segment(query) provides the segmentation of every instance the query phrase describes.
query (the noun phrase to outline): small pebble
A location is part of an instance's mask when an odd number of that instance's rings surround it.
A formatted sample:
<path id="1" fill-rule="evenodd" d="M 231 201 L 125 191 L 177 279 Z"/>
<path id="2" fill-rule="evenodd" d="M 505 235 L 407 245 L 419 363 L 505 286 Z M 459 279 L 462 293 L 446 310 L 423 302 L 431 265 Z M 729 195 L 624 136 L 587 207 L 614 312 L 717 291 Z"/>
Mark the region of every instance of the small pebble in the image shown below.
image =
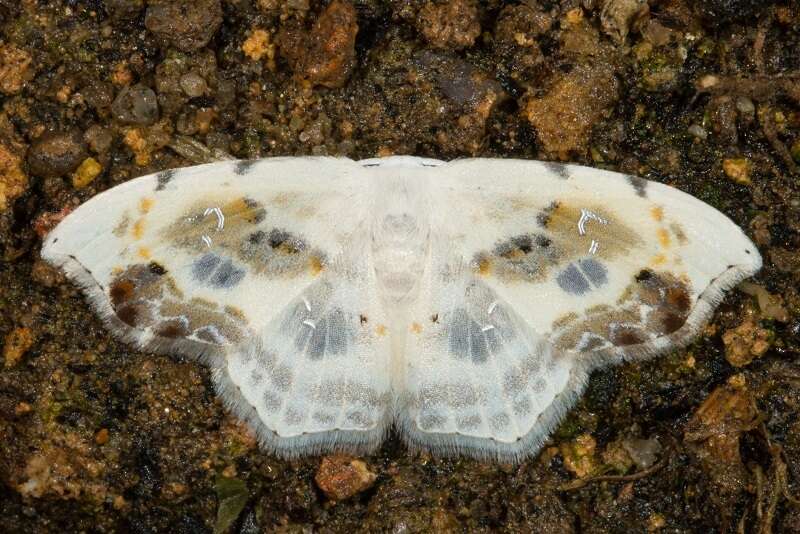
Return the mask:
<path id="1" fill-rule="evenodd" d="M 117 120 L 125 124 L 150 125 L 156 122 L 159 117 L 159 111 L 157 99 L 155 92 L 147 86 L 140 84 L 124 88 L 117 96 L 112 105 L 112 113 Z"/>
<path id="2" fill-rule="evenodd" d="M 151 160 L 151 156 L 148 144 L 142 132 L 139 128 L 132 128 L 126 132 L 123 138 L 124 143 L 131 149 L 135 156 L 135 161 L 137 165 L 142 166 L 148 165 Z"/>
<path id="3" fill-rule="evenodd" d="M 84 134 L 84 139 L 88 145 L 89 149 L 96 154 L 106 154 L 111 148 L 114 138 L 110 129 L 94 124 L 88 128 Z"/>
<path id="4" fill-rule="evenodd" d="M 705 129 L 701 126 L 697 124 L 693 124 L 688 128 L 688 132 L 694 137 L 700 140 L 707 140 L 708 134 Z"/>
<path id="5" fill-rule="evenodd" d="M 364 461 L 347 456 L 324 456 L 315 478 L 317 485 L 329 499 L 338 501 L 348 498 L 371 487 L 378 476 L 370 471 Z"/>
<path id="6" fill-rule="evenodd" d="M 583 21 L 584 17 L 584 12 L 579 6 L 570 10 L 566 14 L 566 19 L 569 24 L 579 24 Z"/>
<path id="7" fill-rule="evenodd" d="M 86 147 L 81 135 L 76 131 L 69 132 L 56 132 L 44 134 L 29 150 L 27 158 L 29 168 L 32 174 L 43 177 L 58 177 L 74 171 L 87 156 Z"/>
<path id="8" fill-rule="evenodd" d="M 95 438 L 95 443 L 99 445 L 103 445 L 107 443 L 109 439 L 109 432 L 107 428 L 102 428 L 96 433 Z"/>
<path id="9" fill-rule="evenodd" d="M 772 343 L 773 336 L 770 331 L 760 327 L 754 320 L 748 319 L 734 329 L 727 330 L 722 337 L 723 342 L 725 346 L 725 356 L 727 361 L 734 367 L 743 367 L 749 365 L 754 359 L 759 358 L 768 351 Z"/>
<path id="10" fill-rule="evenodd" d="M 242 48 L 243 53 L 251 60 L 258 61 L 265 57 L 274 56 L 275 50 L 275 45 L 270 43 L 270 35 L 264 29 L 255 29 L 243 43 Z"/>
<path id="11" fill-rule="evenodd" d="M 156 36 L 161 43 L 163 48 L 173 47 L 185 52 L 197 51 L 207 45 L 222 23 L 223 15 L 220 0 L 151 0 L 148 5 L 145 17 L 145 27 Z"/>
<path id="12" fill-rule="evenodd" d="M 744 158 L 731 158 L 723 160 L 723 169 L 725 173 L 730 179 L 739 184 L 746 185 L 751 184 L 750 174 L 751 170 L 750 162 Z"/>
<path id="13" fill-rule="evenodd" d="M 667 526 L 666 519 L 662 514 L 658 513 L 654 513 L 649 516 L 648 522 L 648 531 L 652 532 L 653 531 L 660 530 Z"/>
<path id="14" fill-rule="evenodd" d="M 186 95 L 192 98 L 203 96 L 207 90 L 207 85 L 205 79 L 197 73 L 191 72 L 184 75 L 180 78 L 180 84 L 181 88 Z"/>
<path id="15" fill-rule="evenodd" d="M 15 406 L 14 412 L 16 416 L 24 415 L 31 412 L 33 409 L 29 403 L 22 401 Z"/>
<path id="16" fill-rule="evenodd" d="M 34 76 L 34 72 L 31 66 L 33 59 L 28 52 L 13 45 L 0 43 L 0 92 L 7 95 L 11 95 L 18 94 L 22 89 L 27 81 Z"/>
<path id="17" fill-rule="evenodd" d="M 84 160 L 72 176 L 72 183 L 74 188 L 79 189 L 85 187 L 91 183 L 94 179 L 102 173 L 103 167 L 93 158 L 89 157 Z"/>
<path id="18" fill-rule="evenodd" d="M 80 89 L 80 93 L 87 104 L 102 116 L 106 114 L 114 100 L 114 89 L 111 83 L 98 80 L 91 80 L 89 84 Z"/>
<path id="19" fill-rule="evenodd" d="M 122 495 L 118 495 L 116 496 L 115 496 L 112 502 L 112 505 L 115 510 L 122 510 L 128 506 L 128 504 Z"/>
<path id="20" fill-rule="evenodd" d="M 444 49 L 452 48 L 456 50 L 471 47 L 481 32 L 480 17 L 476 4 L 470 0 L 451 0 L 442 4 L 428 2 L 420 9 L 417 21 L 417 27 L 432 46 Z"/>
<path id="21" fill-rule="evenodd" d="M 744 374 L 739 374 L 730 377 L 727 382 L 717 387 L 702 402 L 684 426 L 684 443 L 688 452 L 694 457 L 694 461 L 704 472 L 715 492 L 722 494 L 742 495 L 749 489 L 752 480 L 750 470 L 746 467 L 742 457 L 742 439 L 744 434 L 762 425 L 765 419 L 769 419 L 768 415 L 760 411 L 753 393 L 749 388 Z"/>
<path id="22" fill-rule="evenodd" d="M 792 157 L 795 162 L 800 163 L 800 139 L 797 139 L 792 145 L 790 151 Z"/>
<path id="23" fill-rule="evenodd" d="M 752 115 L 755 111 L 755 106 L 753 102 L 750 98 L 741 96 L 736 99 L 736 107 L 739 112 L 743 114 Z"/>
<path id="24" fill-rule="evenodd" d="M 5 337 L 3 351 L 5 366 L 7 368 L 11 368 L 17 365 L 28 350 L 33 346 L 35 339 L 33 332 L 28 328 L 22 327 L 18 327 L 9 332 Z"/>
<path id="25" fill-rule="evenodd" d="M 603 4 L 600 19 L 602 28 L 604 32 L 613 38 L 619 43 L 623 43 L 634 24 L 643 19 L 649 14 L 649 9 L 648 2 L 644 0 L 606 0 Z"/>
<path id="26" fill-rule="evenodd" d="M 144 6 L 144 0 L 104 0 L 105 9 L 113 20 L 131 20 L 137 18 Z"/>
<path id="27" fill-rule="evenodd" d="M 662 449 L 661 445 L 657 439 L 630 438 L 622 440 L 622 446 L 639 469 L 646 469 L 655 464 Z"/>
<path id="28" fill-rule="evenodd" d="M 21 158 L 16 154 L 7 148 L 4 144 L 0 143 L 0 213 L 8 208 L 10 202 L 24 193 L 28 189 L 29 183 L 27 175 L 23 171 L 21 165 Z"/>
<path id="29" fill-rule="evenodd" d="M 573 441 L 560 444 L 560 449 L 564 462 L 565 468 L 573 473 L 579 478 L 583 478 L 595 472 L 597 468 L 595 457 L 596 445 L 596 440 L 588 433 L 576 437 Z"/>

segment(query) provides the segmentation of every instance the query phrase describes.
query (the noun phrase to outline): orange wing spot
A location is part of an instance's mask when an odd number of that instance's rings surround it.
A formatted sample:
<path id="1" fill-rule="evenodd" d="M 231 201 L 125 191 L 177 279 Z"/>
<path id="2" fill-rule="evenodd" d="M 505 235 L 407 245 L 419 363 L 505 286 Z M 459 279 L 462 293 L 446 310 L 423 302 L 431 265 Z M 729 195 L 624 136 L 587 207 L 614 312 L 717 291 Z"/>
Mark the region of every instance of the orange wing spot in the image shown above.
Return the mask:
<path id="1" fill-rule="evenodd" d="M 151 209 L 155 201 L 151 198 L 142 198 L 139 205 L 139 209 L 142 214 L 147 214 Z"/>
<path id="2" fill-rule="evenodd" d="M 491 264 L 490 260 L 486 258 L 479 259 L 478 267 L 478 271 L 480 275 L 484 276 L 488 276 L 491 271 Z"/>
<path id="3" fill-rule="evenodd" d="M 386 335 L 387 331 L 387 327 L 385 325 L 379 324 L 376 328 L 376 333 L 377 335 L 382 337 Z"/>
<path id="4" fill-rule="evenodd" d="M 260 205 L 253 201 L 243 197 L 228 203 L 222 207 L 222 211 L 225 216 L 231 218 L 239 218 L 251 224 L 258 222 L 260 214 L 264 211 L 259 209 Z"/>
<path id="5" fill-rule="evenodd" d="M 418 334 L 422 332 L 422 327 L 419 323 L 415 322 L 414 321 L 411 325 L 410 329 L 413 333 Z"/>
<path id="6" fill-rule="evenodd" d="M 663 213 L 663 208 L 659 206 L 654 206 L 650 209 L 650 213 L 653 220 L 657 222 L 661 222 L 663 219 L 664 211 Z"/>
<path id="7" fill-rule="evenodd" d="M 667 260 L 666 256 L 662 254 L 657 254 L 652 258 L 650 262 L 651 266 L 655 266 L 654 267 L 663 265 Z"/>
<path id="8" fill-rule="evenodd" d="M 309 260 L 309 266 L 311 273 L 315 276 L 319 275 L 322 271 L 324 267 L 322 263 L 320 258 L 316 256 L 311 256 Z"/>
<path id="9" fill-rule="evenodd" d="M 152 255 L 150 250 L 148 248 L 144 247 L 139 247 L 138 252 L 137 252 L 140 257 L 144 259 L 150 259 Z"/>
<path id="10" fill-rule="evenodd" d="M 132 228 L 132 232 L 134 239 L 138 240 L 143 237 L 144 229 L 144 219 L 140 217 L 134 224 Z"/>
<path id="11" fill-rule="evenodd" d="M 671 241 L 668 231 L 660 227 L 657 232 L 658 239 L 660 244 L 664 249 L 670 246 Z"/>

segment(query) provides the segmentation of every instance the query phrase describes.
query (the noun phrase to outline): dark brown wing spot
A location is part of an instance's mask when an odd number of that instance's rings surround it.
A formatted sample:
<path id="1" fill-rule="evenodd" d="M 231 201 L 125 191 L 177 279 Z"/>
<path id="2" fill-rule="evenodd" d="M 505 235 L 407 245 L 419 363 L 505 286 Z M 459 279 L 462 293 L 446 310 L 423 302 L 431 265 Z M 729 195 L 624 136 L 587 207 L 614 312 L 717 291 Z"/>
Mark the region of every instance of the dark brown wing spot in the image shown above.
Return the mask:
<path id="1" fill-rule="evenodd" d="M 139 315 L 135 307 L 130 305 L 126 305 L 128 306 L 123 306 L 117 309 L 115 313 L 120 320 L 126 324 L 132 327 L 136 327 Z"/>
<path id="2" fill-rule="evenodd" d="M 665 299 L 667 304 L 682 312 L 686 312 L 691 306 L 691 300 L 689 295 L 685 288 L 680 286 L 678 287 L 672 287 L 667 290 Z"/>
<path id="3" fill-rule="evenodd" d="M 113 305 L 116 308 L 122 304 L 132 299 L 134 294 L 135 286 L 130 280 L 124 279 L 115 281 L 111 284 L 109 293 Z"/>
<path id="4" fill-rule="evenodd" d="M 633 345 L 643 343 L 645 340 L 644 336 L 638 330 L 623 327 L 615 329 L 611 334 L 610 339 L 614 345 L 619 346 Z"/>
<path id="5" fill-rule="evenodd" d="M 683 326 L 685 322 L 685 317 L 674 313 L 666 313 L 662 321 L 662 329 L 665 334 L 669 334 L 675 332 Z"/>
<path id="6" fill-rule="evenodd" d="M 159 324 L 155 330 L 155 334 L 161 337 L 174 339 L 188 336 L 190 333 L 184 322 L 177 320 L 168 320 Z"/>

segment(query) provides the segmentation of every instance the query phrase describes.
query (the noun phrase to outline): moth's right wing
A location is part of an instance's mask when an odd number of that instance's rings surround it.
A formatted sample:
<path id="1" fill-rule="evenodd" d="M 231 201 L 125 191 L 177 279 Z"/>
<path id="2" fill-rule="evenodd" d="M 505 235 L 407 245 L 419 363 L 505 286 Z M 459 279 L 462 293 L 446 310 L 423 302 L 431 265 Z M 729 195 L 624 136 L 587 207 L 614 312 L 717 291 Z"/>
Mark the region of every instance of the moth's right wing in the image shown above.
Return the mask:
<path id="1" fill-rule="evenodd" d="M 410 445 L 443 453 L 454 452 L 515 462 L 536 452 L 559 420 L 578 398 L 591 369 L 631 359 L 659 354 L 682 345 L 698 333 L 727 289 L 757 271 L 762 264 L 757 249 L 736 225 L 715 209 L 672 187 L 602 170 L 529 161 L 476 159 L 452 162 L 435 169 L 436 177 L 429 186 L 432 244 L 419 298 L 407 328 L 407 358 L 402 429 Z"/>

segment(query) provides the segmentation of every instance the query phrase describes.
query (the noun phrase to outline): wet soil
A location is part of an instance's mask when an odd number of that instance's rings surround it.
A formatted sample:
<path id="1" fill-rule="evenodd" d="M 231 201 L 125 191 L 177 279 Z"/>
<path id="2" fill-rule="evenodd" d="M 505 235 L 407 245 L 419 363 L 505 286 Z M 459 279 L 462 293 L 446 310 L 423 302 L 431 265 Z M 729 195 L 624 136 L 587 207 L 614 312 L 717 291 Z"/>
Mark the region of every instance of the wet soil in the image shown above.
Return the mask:
<path id="1" fill-rule="evenodd" d="M 800 6 L 796 1 L 728 0 L 535 0 L 506 4 L 492 0 L 332 0 L 0 0 L 0 341 L 0 532 L 473 532 L 800 532 L 800 56 Z M 766 261 L 762 273 L 727 297 L 700 338 L 688 348 L 652 361 L 595 372 L 585 395 L 537 457 L 517 467 L 413 455 L 393 436 L 372 456 L 281 461 L 259 451 L 251 434 L 220 406 L 205 368 L 188 361 L 136 351 L 109 336 L 76 288 L 38 258 L 42 237 L 66 212 L 99 192 L 137 176 L 229 155 L 240 158 L 309 154 L 366 157 L 402 154 L 448 158 L 482 156 L 562 160 L 631 173 L 681 188 L 726 213 L 754 239 Z"/>

